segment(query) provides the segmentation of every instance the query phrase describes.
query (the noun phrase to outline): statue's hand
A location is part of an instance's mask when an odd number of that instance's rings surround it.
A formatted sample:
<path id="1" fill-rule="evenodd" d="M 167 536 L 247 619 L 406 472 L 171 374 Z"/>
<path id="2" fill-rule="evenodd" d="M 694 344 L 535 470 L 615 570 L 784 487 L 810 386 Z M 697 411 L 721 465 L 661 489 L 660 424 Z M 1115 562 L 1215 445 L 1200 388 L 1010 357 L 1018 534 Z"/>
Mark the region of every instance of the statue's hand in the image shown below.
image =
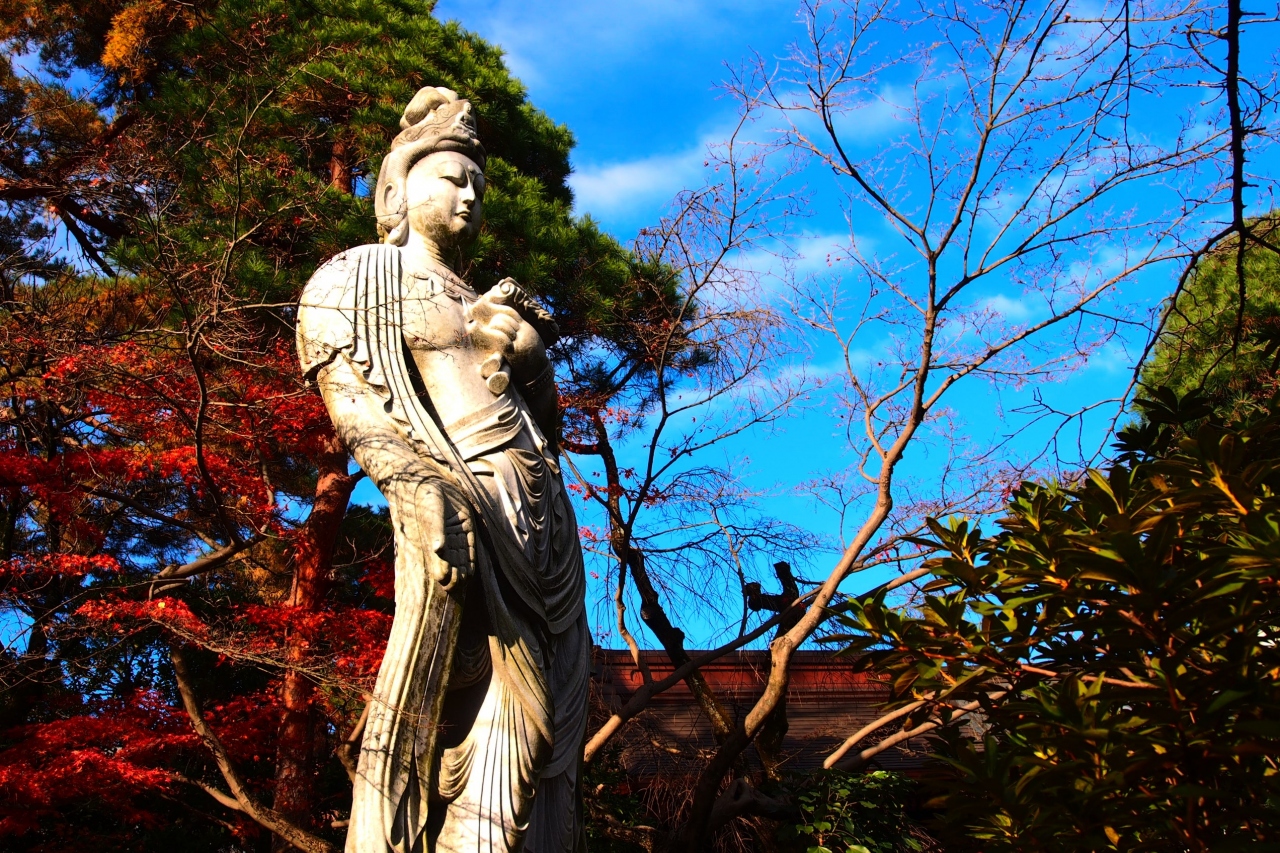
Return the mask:
<path id="1" fill-rule="evenodd" d="M 500 355 L 503 359 L 518 365 L 531 354 L 542 349 L 541 341 L 536 330 L 524 320 L 519 312 L 511 303 L 513 290 L 504 286 L 505 280 L 481 296 L 472 306 L 468 329 L 474 346 L 484 351 Z"/>
<path id="2" fill-rule="evenodd" d="M 460 495 L 449 495 L 438 482 L 427 487 L 425 498 L 426 506 L 421 508 L 427 531 L 427 558 L 432 578 L 447 590 L 470 578 L 475 561 L 475 535 L 473 522 L 468 504 Z"/>

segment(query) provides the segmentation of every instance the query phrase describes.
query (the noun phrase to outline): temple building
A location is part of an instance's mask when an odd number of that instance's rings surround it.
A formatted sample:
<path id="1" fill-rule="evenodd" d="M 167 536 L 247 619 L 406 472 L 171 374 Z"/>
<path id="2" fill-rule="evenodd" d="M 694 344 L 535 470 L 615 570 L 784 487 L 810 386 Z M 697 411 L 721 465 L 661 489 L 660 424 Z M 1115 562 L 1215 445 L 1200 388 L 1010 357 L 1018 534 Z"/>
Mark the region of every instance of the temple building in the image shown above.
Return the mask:
<path id="1" fill-rule="evenodd" d="M 848 658 L 837 657 L 830 652 L 801 650 L 794 656 L 787 700 L 788 729 L 782 745 L 783 773 L 812 771 L 851 734 L 884 712 L 879 709 L 889 696 L 889 684 L 872 674 L 853 672 Z M 684 681 L 653 698 L 648 708 L 621 732 L 618 758 L 633 784 L 649 785 L 656 779 L 684 777 L 696 771 L 699 759 L 709 756 L 715 745 L 712 729 Z M 763 650 L 729 653 L 701 669 L 710 687 L 734 715 L 745 715 L 764 687 L 769 668 L 769 652 Z M 599 713 L 619 709 L 644 683 L 629 650 L 596 649 L 593 653 L 593 680 Z M 878 755 L 873 762 L 880 767 L 910 774 L 920 769 L 927 758 L 926 739 L 911 739 Z M 664 651 L 644 651 L 641 658 L 656 681 L 670 674 L 673 668 Z M 748 761 L 760 764 L 753 750 L 747 752 Z M 695 659 L 701 652 L 689 652 Z"/>

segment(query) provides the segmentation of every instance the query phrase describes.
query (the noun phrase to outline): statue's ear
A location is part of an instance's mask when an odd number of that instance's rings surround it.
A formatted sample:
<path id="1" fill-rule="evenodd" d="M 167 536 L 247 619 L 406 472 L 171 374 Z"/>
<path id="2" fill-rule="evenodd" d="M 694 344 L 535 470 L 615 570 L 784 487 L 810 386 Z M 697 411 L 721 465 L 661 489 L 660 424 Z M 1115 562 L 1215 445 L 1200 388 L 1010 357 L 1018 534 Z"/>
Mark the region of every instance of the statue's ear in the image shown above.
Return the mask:
<path id="1" fill-rule="evenodd" d="M 400 199 L 401 191 L 400 183 L 395 181 L 388 181 L 383 188 L 382 208 L 386 213 L 393 214 L 399 212 L 401 206 L 402 200 Z"/>
<path id="2" fill-rule="evenodd" d="M 404 245 L 409 229 L 407 210 L 407 195 L 405 191 L 405 181 L 390 180 L 384 183 L 380 188 L 380 196 L 377 200 L 379 233 L 383 234 L 384 242 L 394 245 Z"/>

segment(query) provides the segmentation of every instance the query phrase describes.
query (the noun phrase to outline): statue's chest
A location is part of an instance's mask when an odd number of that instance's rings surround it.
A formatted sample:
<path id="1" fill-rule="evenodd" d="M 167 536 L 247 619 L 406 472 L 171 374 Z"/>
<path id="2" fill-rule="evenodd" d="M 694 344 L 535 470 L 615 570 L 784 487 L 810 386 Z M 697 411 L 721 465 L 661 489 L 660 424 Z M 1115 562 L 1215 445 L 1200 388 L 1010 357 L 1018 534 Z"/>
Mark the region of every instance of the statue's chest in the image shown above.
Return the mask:
<path id="1" fill-rule="evenodd" d="M 443 350 L 468 345 L 469 339 L 466 329 L 470 301 L 465 294 L 447 289 L 442 282 L 434 278 L 420 278 L 406 277 L 402 292 L 403 336 L 410 350 Z"/>

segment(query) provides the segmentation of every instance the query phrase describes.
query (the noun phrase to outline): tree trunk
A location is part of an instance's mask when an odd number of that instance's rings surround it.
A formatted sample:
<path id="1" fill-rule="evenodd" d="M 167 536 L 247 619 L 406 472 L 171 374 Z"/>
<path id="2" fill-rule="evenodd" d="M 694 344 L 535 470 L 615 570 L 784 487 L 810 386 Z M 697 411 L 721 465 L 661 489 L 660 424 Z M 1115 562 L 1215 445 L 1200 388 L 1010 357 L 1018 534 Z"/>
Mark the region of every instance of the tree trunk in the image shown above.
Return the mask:
<path id="1" fill-rule="evenodd" d="M 293 584 L 290 597 L 284 604 L 301 617 L 320 611 L 330 581 L 334 546 L 353 489 L 360 476 L 347 474 L 348 454 L 339 440 L 333 437 L 317 461 L 319 473 L 312 510 L 297 539 Z M 322 739 L 315 707 L 315 686 L 300 670 L 286 670 L 282 691 L 282 719 L 278 742 L 274 810 L 300 827 L 314 828 L 318 817 L 316 781 L 319 775 L 319 764 L 325 757 L 317 746 Z M 309 637 L 304 631 L 290 631 L 286 639 L 286 658 L 290 663 L 301 665 L 309 655 Z M 284 839 L 276 838 L 274 846 L 277 850 L 293 849 Z"/>
<path id="2" fill-rule="evenodd" d="M 334 141 L 329 162 L 330 186 L 346 194 L 351 194 L 353 190 L 352 169 L 349 156 L 348 146 L 345 140 L 339 138 Z"/>
<path id="3" fill-rule="evenodd" d="M 777 613 L 789 612 L 779 623 L 775 633 L 775 639 L 783 636 L 797 624 L 802 614 L 802 610 L 787 611 L 799 597 L 799 587 L 788 562 L 774 563 L 773 568 L 783 591 L 777 595 L 763 595 L 758 584 L 748 584 L 748 607 L 754 610 L 766 610 Z M 783 741 L 789 728 L 787 717 L 787 702 L 785 692 L 766 719 L 755 741 L 756 748 L 767 775 L 775 781 L 781 778 L 784 758 L 781 752 Z"/>

